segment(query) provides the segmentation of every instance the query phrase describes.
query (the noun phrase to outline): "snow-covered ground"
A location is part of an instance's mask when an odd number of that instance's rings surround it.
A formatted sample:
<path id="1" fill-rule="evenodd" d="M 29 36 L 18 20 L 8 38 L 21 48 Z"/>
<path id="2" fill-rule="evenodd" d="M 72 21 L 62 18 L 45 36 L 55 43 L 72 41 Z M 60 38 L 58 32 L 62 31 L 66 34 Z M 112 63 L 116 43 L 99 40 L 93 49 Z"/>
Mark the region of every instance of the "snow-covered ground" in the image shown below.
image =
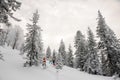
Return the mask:
<path id="1" fill-rule="evenodd" d="M 36 66 L 30 67 L 23 67 L 23 63 L 25 62 L 23 58 L 20 54 L 20 52 L 16 50 L 12 50 L 10 47 L 6 47 L 4 48 L 0 47 L 0 49 L 4 57 L 5 61 L 1 61 L 0 59 L 0 80 L 112 80 L 112 77 L 105 77 L 96 75 L 92 75 L 82 72 L 79 71 L 75 69 L 64 66 L 62 70 L 61 70 L 57 73 L 56 69 L 51 64 L 47 64 L 47 68 L 46 69 L 42 69 L 42 67 L 38 66 L 40 67 L 34 67 Z"/>

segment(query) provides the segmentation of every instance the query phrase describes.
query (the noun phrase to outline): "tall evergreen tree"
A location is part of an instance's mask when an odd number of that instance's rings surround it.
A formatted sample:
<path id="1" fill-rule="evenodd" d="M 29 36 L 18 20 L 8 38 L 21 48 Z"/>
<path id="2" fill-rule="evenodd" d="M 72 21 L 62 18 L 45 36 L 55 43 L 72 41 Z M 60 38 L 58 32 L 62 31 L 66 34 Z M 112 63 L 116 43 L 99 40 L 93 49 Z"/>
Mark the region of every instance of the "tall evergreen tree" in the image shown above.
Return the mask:
<path id="1" fill-rule="evenodd" d="M 101 62 L 102 66 L 101 64 L 102 72 L 102 74 L 107 76 L 111 76 L 117 72 L 118 74 L 119 68 L 117 65 L 118 62 L 119 64 L 118 60 L 119 62 L 120 55 L 119 57 L 120 51 L 118 46 L 119 46 L 118 40 L 115 35 L 114 33 L 109 27 L 106 23 L 103 17 L 100 12 L 99 10 L 98 12 L 98 21 L 97 30 L 97 34 L 100 40 L 98 43 L 98 46 L 99 50 L 102 50 L 101 53 L 102 56 L 100 56 L 105 58 L 101 58 L 102 60 L 101 59 L 102 64 Z"/>
<path id="2" fill-rule="evenodd" d="M 56 64 L 57 60 L 57 53 L 54 48 L 53 53 L 51 58 L 51 62 L 53 63 L 54 66 Z"/>
<path id="3" fill-rule="evenodd" d="M 8 16 L 9 16 L 14 19 L 18 21 L 21 21 L 13 16 L 13 12 L 14 12 L 18 9 L 20 8 L 21 4 L 21 3 L 15 0 L 0 0 L 0 17 L 1 15 L 0 19 L 0 23 L 8 23 Z"/>
<path id="4" fill-rule="evenodd" d="M 6 43 L 4 41 L 5 39 L 5 31 L 4 30 L 0 28 L 0 46 L 2 46 Z M 0 60 L 3 60 L 3 55 L 1 53 L 1 49 L 0 51 Z"/>
<path id="5" fill-rule="evenodd" d="M 88 50 L 87 59 L 84 67 L 86 72 L 93 74 L 97 74 L 99 67 L 99 63 L 97 51 L 96 45 L 97 45 L 95 41 L 93 33 L 89 27 L 88 30 L 88 38 L 87 42 L 88 46 L 87 44 Z"/>
<path id="6" fill-rule="evenodd" d="M 12 26 L 10 22 L 9 22 L 5 24 L 5 33 L 6 31 L 4 43 L 8 43 L 7 42 L 8 35 Z"/>
<path id="7" fill-rule="evenodd" d="M 54 48 L 52 56 L 53 59 L 56 59 L 57 53 Z"/>
<path id="8" fill-rule="evenodd" d="M 69 67 L 73 67 L 73 52 L 71 48 L 71 45 L 69 45 L 67 57 L 67 64 Z"/>
<path id="9" fill-rule="evenodd" d="M 56 69 L 62 69 L 63 65 L 63 61 L 61 53 L 59 53 L 57 54 L 56 63 Z"/>
<path id="10" fill-rule="evenodd" d="M 85 71 L 84 70 L 83 68 L 86 60 L 87 50 L 85 42 L 86 42 L 85 39 L 84 35 L 79 31 L 77 31 L 75 38 L 75 44 L 76 52 L 75 53 L 77 61 L 76 60 L 77 66 L 75 67 L 80 68 L 81 71 Z"/>
<path id="11" fill-rule="evenodd" d="M 65 45 L 63 41 L 62 39 L 59 47 L 59 53 L 60 53 L 62 57 L 62 61 L 65 66 L 66 62 L 66 56 Z"/>
<path id="12" fill-rule="evenodd" d="M 39 53 L 39 54 L 43 54 L 43 43 L 42 38 L 41 34 L 42 36 L 41 32 L 42 30 L 40 26 L 37 31 L 38 31 L 37 38 L 37 42 L 38 46 L 36 47 L 39 49 L 37 49 Z"/>
<path id="13" fill-rule="evenodd" d="M 46 51 L 46 58 L 49 59 L 51 58 L 51 50 L 49 46 L 48 47 Z"/>
<path id="14" fill-rule="evenodd" d="M 40 46 L 39 48 L 40 44 L 37 43 L 41 42 L 38 40 L 40 40 L 38 36 L 39 36 L 40 27 L 37 25 L 39 19 L 39 15 L 37 10 L 34 14 L 33 12 L 33 16 L 31 22 L 32 20 L 32 24 L 29 24 L 28 22 L 27 27 L 28 33 L 26 35 L 26 40 L 24 48 L 24 52 L 28 53 L 27 54 L 27 58 L 28 58 L 27 64 L 28 62 L 30 66 L 34 65 L 38 65 L 38 64 L 40 60 L 39 58 L 40 54 L 39 50 L 40 52 Z"/>
<path id="15" fill-rule="evenodd" d="M 5 43 L 4 39 L 5 41 L 5 35 L 6 33 L 4 29 L 0 29 L 0 46 L 3 46 Z"/>

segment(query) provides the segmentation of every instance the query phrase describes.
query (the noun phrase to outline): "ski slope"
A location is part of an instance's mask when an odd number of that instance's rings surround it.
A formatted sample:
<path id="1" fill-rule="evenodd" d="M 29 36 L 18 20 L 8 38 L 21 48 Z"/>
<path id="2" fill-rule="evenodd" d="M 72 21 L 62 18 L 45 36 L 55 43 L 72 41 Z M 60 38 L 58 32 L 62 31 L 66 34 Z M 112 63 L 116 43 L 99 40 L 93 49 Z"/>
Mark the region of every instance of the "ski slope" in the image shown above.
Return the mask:
<path id="1" fill-rule="evenodd" d="M 92 75 L 82 72 L 79 71 L 75 69 L 64 66 L 62 70 L 60 70 L 57 72 L 55 68 L 51 64 L 47 63 L 47 67 L 48 68 L 44 69 L 40 66 L 36 67 L 35 66 L 31 67 L 23 67 L 23 63 L 25 62 L 23 58 L 24 57 L 20 55 L 19 56 L 20 52 L 16 50 L 13 50 L 9 47 L 4 47 L 6 48 L 0 47 L 1 53 L 3 54 L 5 61 L 1 61 L 0 59 L 0 80 L 113 80 L 112 77 L 105 77 L 96 75 Z"/>

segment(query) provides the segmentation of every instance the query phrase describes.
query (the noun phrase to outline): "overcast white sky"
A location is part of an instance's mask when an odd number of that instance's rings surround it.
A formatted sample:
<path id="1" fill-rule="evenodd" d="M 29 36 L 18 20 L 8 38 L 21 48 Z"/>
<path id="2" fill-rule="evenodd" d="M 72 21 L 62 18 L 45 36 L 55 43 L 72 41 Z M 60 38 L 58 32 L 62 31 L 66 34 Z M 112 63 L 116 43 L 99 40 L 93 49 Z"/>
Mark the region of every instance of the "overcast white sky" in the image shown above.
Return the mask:
<path id="1" fill-rule="evenodd" d="M 26 26 L 26 24 L 31 16 L 32 18 L 32 14 L 37 8 L 39 11 L 40 17 L 39 24 L 43 30 L 42 35 L 45 50 L 48 45 L 53 49 L 55 48 L 57 50 L 59 46 L 61 39 L 63 39 L 66 44 L 66 48 L 71 43 L 73 48 L 74 38 L 75 35 L 77 30 L 80 30 L 86 35 L 87 28 L 88 26 L 95 32 L 97 24 L 96 17 L 97 19 L 97 13 L 98 9 L 100 10 L 105 18 L 106 22 L 114 31 L 119 38 L 120 38 L 120 0 L 21 0 L 22 4 L 21 8 L 18 12 L 17 10 L 17 13 L 20 13 L 16 15 L 22 19 L 22 21 L 16 24 L 20 24 L 23 29 L 25 30 Z"/>

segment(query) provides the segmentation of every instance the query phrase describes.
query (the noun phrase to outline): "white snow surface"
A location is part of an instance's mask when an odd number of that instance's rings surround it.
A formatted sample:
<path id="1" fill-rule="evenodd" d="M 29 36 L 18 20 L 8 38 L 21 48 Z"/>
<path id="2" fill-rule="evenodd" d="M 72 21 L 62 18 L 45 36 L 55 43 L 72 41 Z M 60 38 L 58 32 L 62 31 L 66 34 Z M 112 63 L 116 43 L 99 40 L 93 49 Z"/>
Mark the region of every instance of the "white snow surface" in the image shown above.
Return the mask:
<path id="1" fill-rule="evenodd" d="M 23 63 L 25 62 L 25 59 L 23 59 L 23 56 L 21 56 L 19 51 L 17 50 L 13 50 L 9 47 L 0 47 L 1 53 L 3 54 L 4 58 L 5 61 L 0 60 L 0 80 L 113 80 L 112 77 L 105 77 L 96 75 L 92 75 L 84 72 L 81 72 L 76 69 L 70 68 L 66 66 L 63 67 L 63 69 L 58 71 L 58 74 L 57 71 L 54 66 L 48 63 L 47 62 L 47 67 L 48 68 L 44 69 L 40 66 L 36 67 L 35 66 L 29 67 L 23 67 Z"/>

